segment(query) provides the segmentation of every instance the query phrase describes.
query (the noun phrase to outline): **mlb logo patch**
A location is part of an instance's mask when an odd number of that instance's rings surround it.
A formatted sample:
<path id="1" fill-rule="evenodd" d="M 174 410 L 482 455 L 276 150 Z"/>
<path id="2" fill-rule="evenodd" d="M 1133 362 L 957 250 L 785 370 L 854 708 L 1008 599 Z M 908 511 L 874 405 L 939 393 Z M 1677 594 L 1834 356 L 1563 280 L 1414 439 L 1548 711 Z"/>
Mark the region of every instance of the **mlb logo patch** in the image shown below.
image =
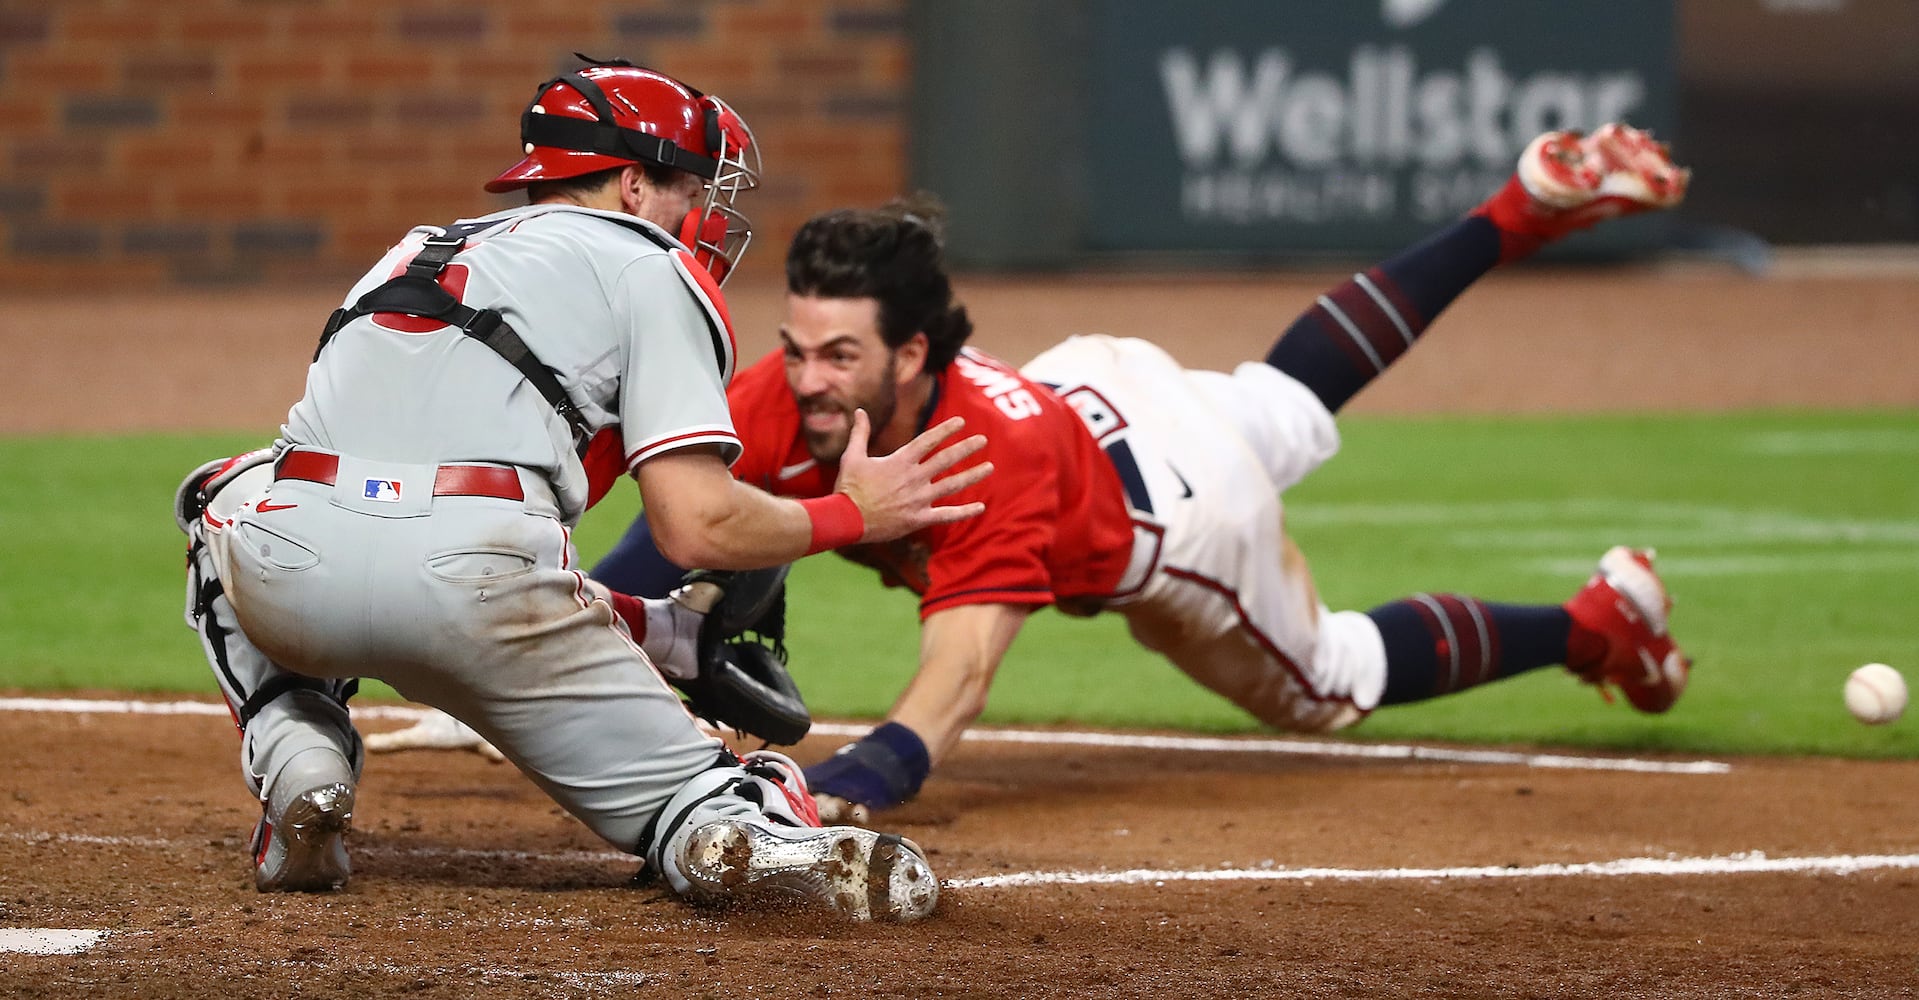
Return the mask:
<path id="1" fill-rule="evenodd" d="M 400 481 L 390 480 L 368 479 L 364 481 L 364 495 L 366 499 L 384 502 L 400 502 L 402 485 Z"/>

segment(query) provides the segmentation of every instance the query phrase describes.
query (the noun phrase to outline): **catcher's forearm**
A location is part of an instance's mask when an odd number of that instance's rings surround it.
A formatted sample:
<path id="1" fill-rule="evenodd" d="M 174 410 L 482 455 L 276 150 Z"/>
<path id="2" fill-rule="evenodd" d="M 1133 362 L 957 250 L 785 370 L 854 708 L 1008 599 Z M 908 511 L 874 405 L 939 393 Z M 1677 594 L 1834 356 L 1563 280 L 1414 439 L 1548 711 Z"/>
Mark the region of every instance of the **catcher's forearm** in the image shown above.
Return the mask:
<path id="1" fill-rule="evenodd" d="M 590 570 L 589 577 L 617 591 L 643 598 L 664 598 L 681 585 L 688 569 L 670 562 L 660 553 L 644 516 L 636 516 L 621 538 Z"/>
<path id="2" fill-rule="evenodd" d="M 650 459 L 636 470 L 651 536 L 662 555 L 673 564 L 713 570 L 751 570 L 786 564 L 805 555 L 854 543 L 867 530 L 859 506 L 843 493 L 807 500 L 784 499 L 735 480 L 716 453 L 695 447 Z"/>
<path id="3" fill-rule="evenodd" d="M 795 501 L 778 498 L 733 479 L 716 456 L 688 456 L 686 461 L 676 461 L 671 454 L 643 464 L 638 475 L 645 506 L 644 514 L 661 553 L 674 564 L 712 569 L 750 569 L 790 562 L 807 553 L 814 529 L 807 510 Z M 710 462 L 692 461 L 704 457 Z"/>

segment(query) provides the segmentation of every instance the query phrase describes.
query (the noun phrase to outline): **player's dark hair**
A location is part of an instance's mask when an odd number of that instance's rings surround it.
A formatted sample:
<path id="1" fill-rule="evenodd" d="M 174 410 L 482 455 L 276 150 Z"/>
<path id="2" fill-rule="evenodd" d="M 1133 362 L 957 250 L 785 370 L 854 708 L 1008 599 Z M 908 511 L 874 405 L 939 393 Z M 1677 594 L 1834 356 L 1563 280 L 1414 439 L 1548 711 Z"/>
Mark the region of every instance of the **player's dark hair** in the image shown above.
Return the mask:
<path id="1" fill-rule="evenodd" d="M 593 194 L 612 182 L 624 167 L 622 166 L 566 178 L 531 182 L 525 187 L 527 203 L 532 204 L 556 198 L 574 199 Z M 648 180 L 656 186 L 665 186 L 672 183 L 680 170 L 651 162 L 637 161 Z"/>
<path id="2" fill-rule="evenodd" d="M 942 372 L 972 333 L 972 324 L 963 305 L 955 302 L 943 258 L 945 208 L 931 195 L 921 193 L 894 200 L 875 210 L 837 210 L 812 217 L 796 232 L 786 258 L 787 289 L 791 294 L 830 298 L 873 298 L 879 303 L 880 335 L 889 348 L 897 348 L 922 331 L 929 343 L 926 370 Z"/>

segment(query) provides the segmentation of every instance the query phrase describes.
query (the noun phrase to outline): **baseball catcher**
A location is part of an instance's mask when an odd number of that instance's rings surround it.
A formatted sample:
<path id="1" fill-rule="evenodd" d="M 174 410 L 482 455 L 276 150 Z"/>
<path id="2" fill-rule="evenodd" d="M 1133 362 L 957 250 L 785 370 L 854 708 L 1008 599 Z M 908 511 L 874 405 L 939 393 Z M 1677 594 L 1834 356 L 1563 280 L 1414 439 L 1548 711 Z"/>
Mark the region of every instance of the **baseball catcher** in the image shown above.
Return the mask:
<path id="1" fill-rule="evenodd" d="M 866 458 L 867 423 L 831 494 L 806 500 L 775 497 L 729 475 L 741 446 L 725 401 L 735 343 L 720 287 L 752 236 L 735 198 L 758 185 L 758 145 L 733 108 L 668 76 L 621 61 L 592 61 L 541 85 L 520 122 L 521 159 L 485 186 L 493 192 L 525 191 L 528 204 L 453 224 L 414 227 L 353 286 L 324 327 L 306 383 L 273 448 L 196 469 L 176 495 L 175 514 L 190 540 L 187 609 L 240 731 L 243 774 L 262 807 L 250 854 L 257 889 L 323 891 L 343 886 L 363 747 L 344 706 L 359 677 L 373 677 L 456 718 L 602 838 L 644 859 L 674 893 L 696 901 L 788 900 L 859 919 L 913 920 L 931 913 L 939 893 L 923 852 L 899 837 L 820 823 L 801 770 L 770 750 L 738 757 L 696 724 L 661 674 L 671 670 L 703 713 L 787 739 L 805 732 L 806 713 L 779 664 L 777 602 L 784 565 L 810 552 L 891 539 L 980 514 L 978 502 L 942 503 L 986 478 L 990 465 L 956 468 L 985 445 L 977 436 L 948 446 L 964 421 L 946 421 L 881 457 Z M 636 480 L 662 552 L 677 561 L 727 572 L 693 577 L 675 596 L 639 599 L 588 586 L 574 565 L 569 533 L 585 510 L 628 474 Z"/>

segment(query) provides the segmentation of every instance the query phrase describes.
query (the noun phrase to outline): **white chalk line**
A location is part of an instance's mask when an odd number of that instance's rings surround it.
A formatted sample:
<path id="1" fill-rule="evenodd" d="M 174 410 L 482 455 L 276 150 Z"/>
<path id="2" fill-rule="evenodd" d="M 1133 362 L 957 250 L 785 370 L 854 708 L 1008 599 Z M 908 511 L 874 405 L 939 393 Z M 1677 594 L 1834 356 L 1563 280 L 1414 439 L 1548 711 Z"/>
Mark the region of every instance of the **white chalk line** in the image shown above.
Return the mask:
<path id="1" fill-rule="evenodd" d="M 1807 573 L 1911 573 L 1919 570 L 1919 520 L 1810 516 L 1782 510 L 1755 510 L 1706 505 L 1582 498 L 1552 501 L 1501 501 L 1477 503 L 1395 503 L 1345 504 L 1323 509 L 1307 507 L 1288 514 L 1297 525 L 1376 525 L 1390 529 L 1418 525 L 1434 529 L 1428 534 L 1455 548 L 1470 550 L 1480 559 L 1499 559 L 1516 570 L 1543 576 L 1580 577 L 1592 572 L 1590 551 L 1620 540 L 1657 540 L 1665 551 L 1659 569 L 1671 578 L 1779 576 Z"/>
<path id="2" fill-rule="evenodd" d="M 664 974 L 620 970 L 597 972 L 463 965 L 451 967 L 408 966 L 382 963 L 371 965 L 327 965 L 330 969 L 404 976 L 428 976 L 441 981 L 475 977 L 483 982 L 504 979 L 512 980 L 553 979 L 577 990 L 614 986 L 637 987 L 660 981 Z"/>
<path id="3" fill-rule="evenodd" d="M 1373 869 L 1325 867 L 1287 868 L 1267 864 L 1251 868 L 1167 869 L 1131 869 L 1116 871 L 1038 871 L 943 879 L 941 885 L 954 889 L 996 889 L 1064 885 L 1133 885 L 1173 883 L 1311 881 L 1383 882 L 1585 877 L 1666 877 L 1750 874 L 1854 874 L 1878 870 L 1908 870 L 1919 868 L 1919 854 L 1883 855 L 1845 855 L 1773 858 L 1759 850 L 1701 857 L 1633 857 L 1600 862 Z M 415 859 L 447 858 L 577 863 L 637 863 L 636 857 L 613 851 L 571 851 L 547 853 L 515 850 L 353 847 L 358 856 Z M 206 846 L 205 841 L 177 841 L 160 838 L 99 836 L 30 831 L 0 831 L 0 839 L 39 845 L 124 846 L 175 852 Z"/>
<path id="4" fill-rule="evenodd" d="M 961 738 L 967 741 L 1158 750 L 1203 753 L 1245 753 L 1520 766 L 1538 768 L 1705 775 L 1730 773 L 1732 765 L 1709 760 L 1671 761 L 1445 748 L 1406 744 L 1374 744 L 1265 738 L 1220 738 L 1085 732 L 1068 732 L 986 729 L 966 731 Z M 870 731 L 870 727 L 840 724 L 816 724 L 812 730 L 823 735 L 859 737 Z"/>
<path id="5" fill-rule="evenodd" d="M 1919 540 L 1919 522 L 1912 519 L 1842 518 L 1811 516 L 1787 510 L 1733 507 L 1678 502 L 1586 497 L 1555 500 L 1517 500 L 1465 502 L 1360 502 L 1321 506 L 1305 505 L 1288 512 L 1288 520 L 1305 525 L 1353 525 L 1386 527 L 1420 525 L 1444 528 L 1464 524 L 1488 524 L 1498 527 L 1517 527 L 1532 523 L 1546 525 L 1577 521 L 1599 524 L 1693 524 L 1714 529 L 1727 538 L 1911 542 Z"/>
<path id="6" fill-rule="evenodd" d="M 1845 428 L 1841 429 L 1763 431 L 1750 433 L 1741 444 L 1745 451 L 1766 455 L 1804 455 L 1825 456 L 1841 454 L 1919 454 L 1919 430 L 1900 428 Z"/>
<path id="7" fill-rule="evenodd" d="M 638 863 L 635 856 L 613 850 L 545 852 L 518 850 L 421 847 L 401 848 L 355 845 L 354 853 L 367 857 L 392 857 L 416 860 L 476 860 L 496 862 L 550 862 L 582 864 L 615 862 Z M 0 831 L 0 839 L 36 845 L 57 844 L 67 845 L 128 847 L 172 851 L 195 846 L 190 842 L 162 838 L 97 835 L 42 831 Z"/>
<path id="8" fill-rule="evenodd" d="M 0 954 L 59 955 L 79 954 L 90 949 L 105 939 L 109 932 L 99 929 L 36 928 L 0 928 Z"/>
<path id="9" fill-rule="evenodd" d="M 439 981 L 477 979 L 483 982 L 501 980 L 553 980 L 578 990 L 612 986 L 641 986 L 658 979 L 660 974 L 623 970 L 598 971 L 554 970 L 465 964 L 455 967 L 382 963 L 322 963 L 322 967 L 336 970 L 402 976 L 429 976 Z M 82 928 L 0 928 L 0 954 L 48 956 L 82 954 L 103 943 L 114 932 L 104 929 Z M 134 932 L 135 937 L 147 932 Z"/>
<path id="10" fill-rule="evenodd" d="M 596 987 L 642 987 L 658 978 L 658 973 L 612 969 L 608 971 L 581 971 L 577 969 L 538 969 L 500 965 L 397 965 L 386 962 L 371 964 L 364 962 L 317 962 L 320 968 L 386 975 L 429 975 L 435 979 L 478 979 L 485 982 L 500 979 L 550 979 L 579 990 Z M 111 932 L 93 927 L 0 927 L 0 954 L 30 954 L 34 956 L 57 956 L 87 952 L 106 941 Z M 136 931 L 135 935 L 144 935 L 145 931 Z"/>
<path id="11" fill-rule="evenodd" d="M 1698 775 L 1724 774 L 1733 770 L 1729 763 L 1709 760 L 1674 761 L 1432 747 L 1406 744 L 1377 744 L 1266 738 L 1233 738 L 1005 729 L 987 728 L 966 730 L 961 739 L 976 742 L 1155 750 L 1196 753 L 1240 753 L 1515 766 L 1543 769 L 1585 770 Z M 74 699 L 0 698 L 0 711 L 75 713 L 228 716 L 224 705 L 188 701 L 154 702 Z M 362 719 L 418 721 L 428 710 L 409 706 L 355 706 L 351 714 Z M 870 725 L 815 723 L 812 734 L 856 739 L 870 731 Z"/>
<path id="12" fill-rule="evenodd" d="M 1770 858 L 1760 851 L 1719 856 L 1680 858 L 1627 858 L 1604 862 L 1543 864 L 1527 866 L 1474 866 L 1438 868 L 1356 869 L 1332 868 L 1285 868 L 1170 870 L 1139 869 L 1109 872 L 1029 872 L 949 880 L 943 884 L 959 889 L 989 889 L 1068 884 L 1081 885 L 1116 885 L 1161 884 L 1170 882 L 1470 880 L 1528 878 L 1723 875 L 1754 873 L 1825 873 L 1847 875 L 1874 870 L 1919 868 L 1919 854 Z"/>
<path id="13" fill-rule="evenodd" d="M 1919 570 L 1919 520 L 1819 517 L 1778 510 L 1753 510 L 1705 505 L 1583 498 L 1554 501 L 1505 501 L 1454 504 L 1434 503 L 1345 504 L 1324 509 L 1303 508 L 1288 515 L 1299 525 L 1376 525 L 1390 529 L 1416 525 L 1431 526 L 1430 536 L 1484 559 L 1499 559 L 1516 570 L 1542 576 L 1581 578 L 1592 571 L 1591 551 L 1620 540 L 1657 540 L 1664 551 L 1660 571 L 1671 578 L 1779 576 L 1807 573 L 1911 573 Z"/>
<path id="14" fill-rule="evenodd" d="M 428 975 L 440 980 L 450 978 L 476 978 L 482 981 L 501 980 L 551 979 L 577 989 L 611 986 L 641 986 L 658 977 L 644 972 L 621 970 L 602 971 L 554 970 L 463 964 L 457 967 L 379 963 L 359 963 L 347 964 L 321 963 L 325 967 L 342 970 L 404 976 Z M 113 933 L 105 929 L 83 928 L 0 928 L 0 953 L 45 956 L 82 954 L 101 944 Z"/>
<path id="15" fill-rule="evenodd" d="M 1672 579 L 1739 576 L 1786 576 L 1796 574 L 1856 574 L 1877 573 L 1909 575 L 1919 571 L 1919 547 L 1902 551 L 1838 551 L 1828 550 L 1795 554 L 1659 557 L 1658 568 L 1661 576 Z M 1517 564 L 1541 575 L 1567 577 L 1592 572 L 1593 560 L 1579 558 L 1542 558 Z"/>

